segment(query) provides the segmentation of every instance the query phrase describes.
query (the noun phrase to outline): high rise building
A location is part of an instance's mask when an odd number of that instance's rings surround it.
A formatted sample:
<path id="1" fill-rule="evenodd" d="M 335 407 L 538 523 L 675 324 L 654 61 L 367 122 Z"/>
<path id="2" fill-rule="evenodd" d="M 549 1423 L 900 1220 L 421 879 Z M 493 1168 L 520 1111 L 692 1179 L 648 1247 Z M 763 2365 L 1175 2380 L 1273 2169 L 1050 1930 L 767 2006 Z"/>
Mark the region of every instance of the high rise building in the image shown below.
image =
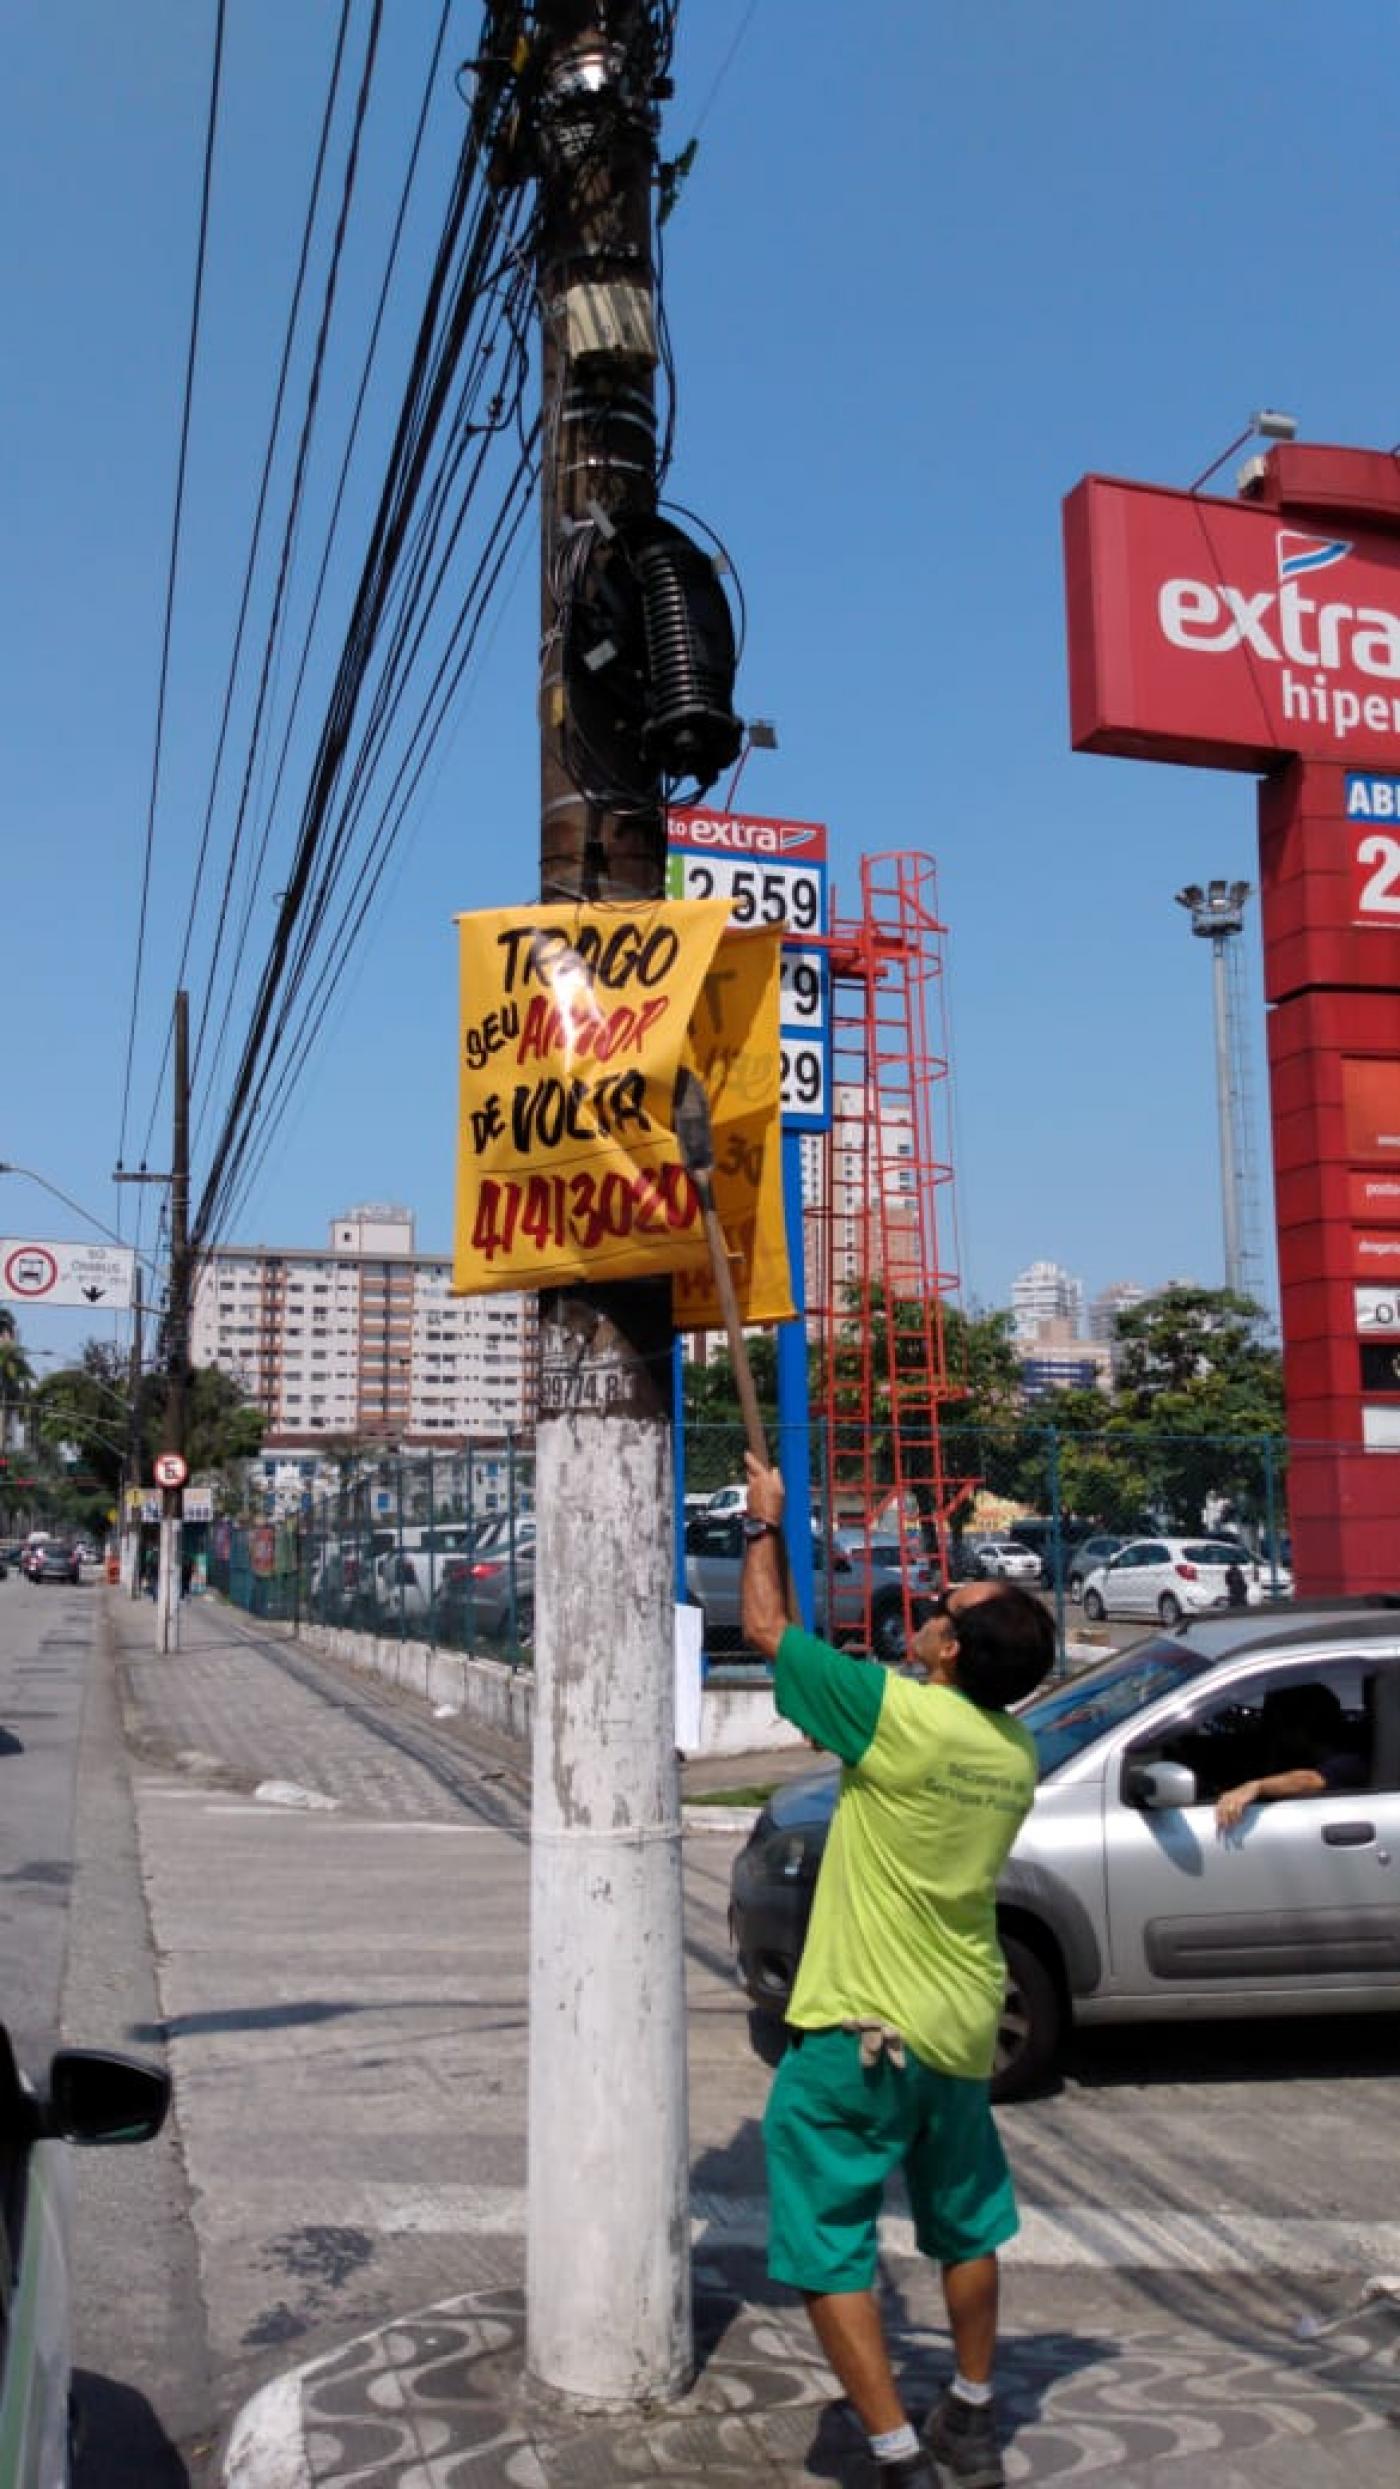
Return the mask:
<path id="1" fill-rule="evenodd" d="M 1018 1345 L 1033 1345 L 1041 1335 L 1041 1326 L 1053 1322 L 1069 1323 L 1071 1336 L 1079 1336 L 1083 1327 L 1084 1295 L 1081 1281 L 1056 1263 L 1043 1260 L 1033 1262 L 1013 1280 L 1011 1294 L 1014 1342 Z"/>
<path id="2" fill-rule="evenodd" d="M 878 1269 L 883 1250 L 894 1258 L 884 1277 L 890 1296 L 910 1294 L 919 1258 L 913 1119 L 907 1108 L 885 1106 L 881 1114 L 879 1160 L 883 1167 L 884 1208 L 871 1198 L 869 1124 L 877 1109 L 873 1097 L 858 1083 L 838 1083 L 834 1089 L 832 1126 L 828 1142 L 831 1283 L 838 1298 L 867 1269 Z M 810 1265 L 820 1234 L 819 1221 L 808 1218 L 808 1303 L 820 1303 L 822 1282 Z M 814 1151 L 810 1172 L 804 1154 L 804 1197 L 809 1205 L 823 1202 L 821 1162 Z"/>
<path id="3" fill-rule="evenodd" d="M 449 1259 L 416 1252 L 413 1214 L 397 1205 L 367 1204 L 334 1219 L 327 1247 L 215 1246 L 202 1261 L 195 1280 L 191 1333 L 192 1360 L 228 1373 L 267 1414 L 267 1450 L 315 1447 L 335 1440 L 429 1447 L 532 1425 L 535 1412 L 535 1299 L 524 1296 L 453 1297 Z"/>
<path id="4" fill-rule="evenodd" d="M 1115 1341 L 1118 1316 L 1146 1300 L 1148 1292 L 1137 1282 L 1125 1280 L 1108 1284 L 1092 1300 L 1089 1308 L 1088 1327 L 1091 1338 L 1111 1343 Z"/>

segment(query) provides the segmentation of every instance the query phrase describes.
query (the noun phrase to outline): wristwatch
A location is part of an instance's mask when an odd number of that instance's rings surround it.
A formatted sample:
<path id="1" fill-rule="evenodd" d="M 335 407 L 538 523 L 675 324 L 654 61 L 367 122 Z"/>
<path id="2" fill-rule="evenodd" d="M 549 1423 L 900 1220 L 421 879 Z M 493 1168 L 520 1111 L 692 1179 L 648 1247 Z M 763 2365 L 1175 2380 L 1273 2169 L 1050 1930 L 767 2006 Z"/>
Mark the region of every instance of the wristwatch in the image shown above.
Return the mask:
<path id="1" fill-rule="evenodd" d="M 741 1523 L 742 1536 L 747 1543 L 755 1543 L 766 1535 L 781 1536 L 781 1525 L 773 1521 L 746 1514 Z"/>

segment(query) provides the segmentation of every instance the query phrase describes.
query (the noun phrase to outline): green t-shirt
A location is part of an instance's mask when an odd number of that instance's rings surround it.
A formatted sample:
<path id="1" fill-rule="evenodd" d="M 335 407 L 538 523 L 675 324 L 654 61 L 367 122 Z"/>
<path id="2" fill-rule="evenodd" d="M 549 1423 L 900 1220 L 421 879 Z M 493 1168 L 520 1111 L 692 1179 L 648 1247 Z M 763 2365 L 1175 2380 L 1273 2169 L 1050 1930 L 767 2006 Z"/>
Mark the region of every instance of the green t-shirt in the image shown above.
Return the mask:
<path id="1" fill-rule="evenodd" d="M 843 1762 L 841 1788 L 819 1875 L 809 1928 L 787 2019 L 810 2030 L 873 2016 L 895 2027 L 922 2061 L 953 2076 L 984 2077 L 991 2072 L 1006 1977 L 995 1924 L 995 1882 L 1035 1793 L 1038 1757 L 1030 1733 L 1008 1714 L 983 1709 L 953 1689 L 892 1675 L 873 1663 L 849 1659 L 798 1628 L 786 1630 L 777 1654 L 774 1690 L 778 1711 Z"/>

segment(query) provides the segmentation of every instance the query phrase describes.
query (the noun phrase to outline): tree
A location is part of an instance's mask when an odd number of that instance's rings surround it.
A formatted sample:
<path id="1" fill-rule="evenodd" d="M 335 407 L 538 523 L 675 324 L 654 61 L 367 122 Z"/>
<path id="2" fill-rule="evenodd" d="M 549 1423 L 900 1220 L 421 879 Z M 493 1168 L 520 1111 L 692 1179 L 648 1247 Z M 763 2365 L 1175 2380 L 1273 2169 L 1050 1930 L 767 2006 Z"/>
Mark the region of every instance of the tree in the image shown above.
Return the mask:
<path id="1" fill-rule="evenodd" d="M 1179 1285 L 1118 1316 L 1120 1351 L 1113 1412 L 1114 1432 L 1130 1443 L 1148 1484 L 1147 1503 L 1169 1520 L 1190 1528 L 1202 1527 L 1204 1509 L 1214 1497 L 1242 1515 L 1260 1518 L 1266 1501 L 1266 1474 L 1277 1467 L 1273 1447 L 1285 1427 L 1280 1353 L 1261 1338 L 1262 1311 L 1249 1300 L 1229 1292 Z"/>
<path id="2" fill-rule="evenodd" d="M 25 1401 L 33 1382 L 33 1371 L 29 1359 L 19 1342 L 15 1317 L 6 1308 L 0 1308 L 0 1411 Z M 0 1436 L 5 1431 L 0 1423 Z"/>
<path id="3" fill-rule="evenodd" d="M 726 1348 L 702 1365 L 689 1359 L 684 1363 L 682 1386 L 687 1442 L 687 1481 L 697 1493 L 710 1490 L 743 1475 L 743 1422 L 732 1360 Z M 760 1410 L 770 1441 L 777 1423 L 777 1351 L 775 1334 L 771 1328 L 754 1331 L 746 1340 Z"/>
<path id="4" fill-rule="evenodd" d="M 1281 1366 L 1278 1352 L 1261 1341 L 1262 1309 L 1243 1296 L 1183 1284 L 1170 1287 L 1119 1314 L 1115 1400 L 1140 1418 L 1159 1412 L 1164 1398 L 1204 1398 L 1222 1409 L 1276 1425 L 1282 1416 Z"/>
<path id="5" fill-rule="evenodd" d="M 188 1370 L 185 1400 L 185 1454 L 192 1479 L 219 1482 L 228 1505 L 242 1504 L 245 1464 L 260 1453 L 267 1422 L 263 1410 L 246 1398 L 239 1384 L 217 1367 L 196 1367 Z M 140 1429 L 143 1475 L 150 1475 L 150 1464 L 162 1442 L 168 1392 L 168 1377 L 159 1369 L 144 1376 L 140 1399 Z"/>

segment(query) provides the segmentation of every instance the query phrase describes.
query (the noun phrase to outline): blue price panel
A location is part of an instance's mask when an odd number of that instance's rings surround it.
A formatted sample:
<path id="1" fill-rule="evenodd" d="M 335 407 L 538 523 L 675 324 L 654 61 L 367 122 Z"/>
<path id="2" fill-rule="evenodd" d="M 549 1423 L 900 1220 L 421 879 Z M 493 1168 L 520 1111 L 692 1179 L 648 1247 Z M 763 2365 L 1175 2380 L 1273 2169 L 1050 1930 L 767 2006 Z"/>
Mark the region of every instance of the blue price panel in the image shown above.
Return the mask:
<path id="1" fill-rule="evenodd" d="M 804 947 L 803 937 L 824 935 L 828 926 L 825 864 L 672 847 L 668 855 L 667 893 L 682 900 L 729 896 L 733 923 L 739 927 L 784 929 L 780 1014 L 783 1124 L 788 1131 L 823 1131 L 831 1121 L 828 963 L 822 949 Z"/>

